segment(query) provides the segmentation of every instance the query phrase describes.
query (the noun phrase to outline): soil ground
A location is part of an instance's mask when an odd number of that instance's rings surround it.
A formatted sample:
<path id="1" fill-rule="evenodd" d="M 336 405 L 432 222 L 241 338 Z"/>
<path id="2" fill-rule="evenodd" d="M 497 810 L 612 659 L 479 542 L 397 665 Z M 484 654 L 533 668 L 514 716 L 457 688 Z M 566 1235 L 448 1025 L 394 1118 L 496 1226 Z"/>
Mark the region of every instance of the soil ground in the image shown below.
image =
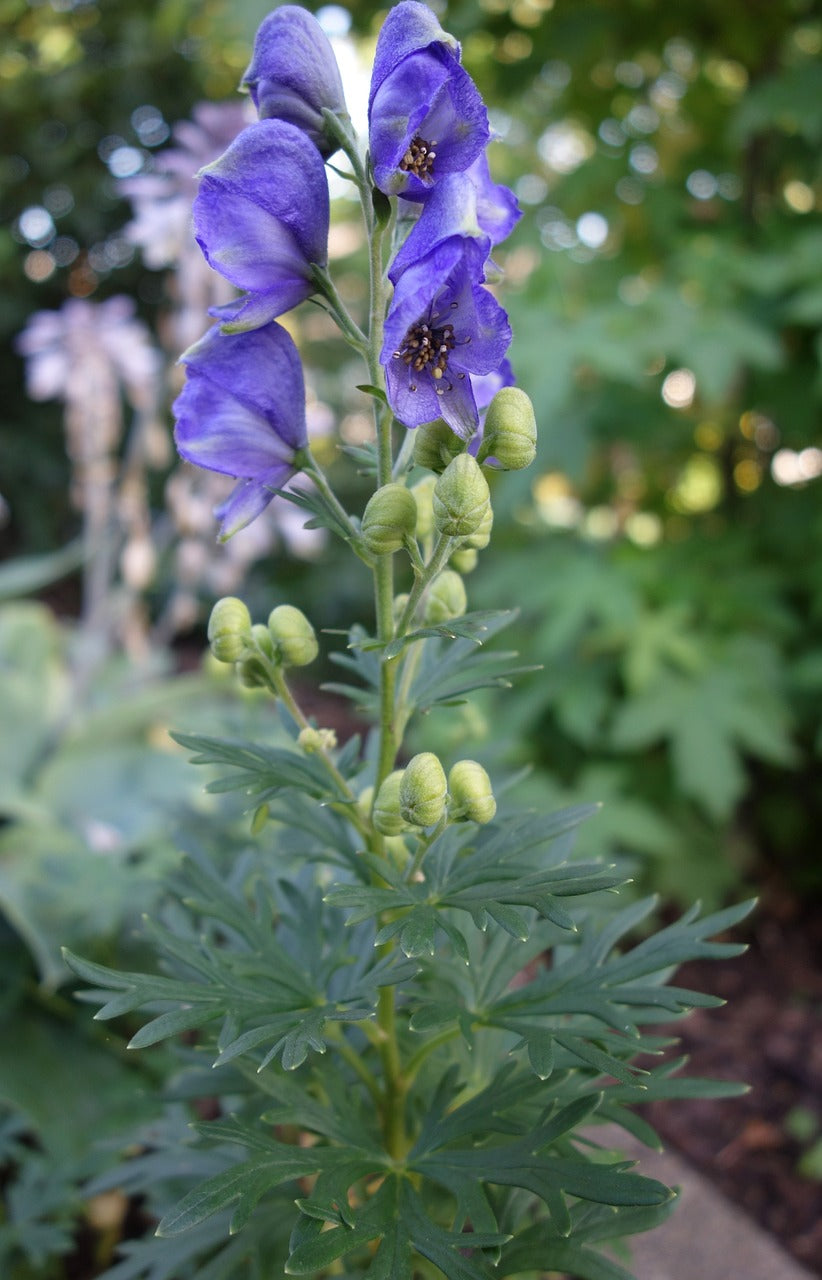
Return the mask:
<path id="1" fill-rule="evenodd" d="M 750 947 L 744 955 L 729 961 L 692 962 L 679 968 L 675 984 L 718 995 L 729 1001 L 722 1009 L 697 1010 L 672 1028 L 690 1058 L 690 1074 L 745 1081 L 752 1087 L 747 1095 L 726 1101 L 683 1101 L 654 1103 L 642 1111 L 665 1141 L 770 1233 L 807 1269 L 822 1277 L 822 903 L 810 908 L 781 890 L 766 888 L 750 929 Z"/>

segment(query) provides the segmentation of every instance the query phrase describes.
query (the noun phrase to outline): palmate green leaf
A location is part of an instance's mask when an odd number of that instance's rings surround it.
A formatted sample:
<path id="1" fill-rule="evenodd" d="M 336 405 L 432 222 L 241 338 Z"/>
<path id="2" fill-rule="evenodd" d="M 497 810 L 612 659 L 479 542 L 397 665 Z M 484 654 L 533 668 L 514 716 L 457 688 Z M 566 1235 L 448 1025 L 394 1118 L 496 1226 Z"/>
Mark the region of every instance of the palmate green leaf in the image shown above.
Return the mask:
<path id="1" fill-rule="evenodd" d="M 474 689 L 493 687 L 509 687 L 513 676 L 540 668 L 513 664 L 518 656 L 515 652 L 486 652 L 483 646 L 515 617 L 515 612 L 494 610 L 472 615 L 431 628 L 424 628 L 413 636 L 423 644 L 420 666 L 409 692 L 409 702 L 415 709 L 426 710 L 434 705 L 461 701 Z M 325 683 L 323 690 L 337 693 L 351 700 L 365 712 L 374 712 L 378 706 L 380 659 L 376 654 L 377 642 L 360 627 L 354 627 L 349 634 L 348 653 L 330 653 L 331 660 L 353 674 L 361 681 L 362 687 L 340 682 Z M 404 637 L 392 643 L 391 652 L 400 653 L 412 637 Z"/>
<path id="2" fill-rule="evenodd" d="M 284 749 L 207 737 L 175 733 L 171 735 L 178 744 L 196 753 L 190 761 L 195 764 L 214 764 L 230 766 L 235 771 L 207 784 L 208 791 L 217 793 L 242 790 L 255 797 L 258 803 L 263 803 L 285 790 L 294 789 L 318 799 L 331 798 L 345 802 L 346 797 L 336 789 L 326 770 L 317 759 Z"/>
<path id="3" fill-rule="evenodd" d="M 489 626 L 496 621 L 501 621 L 503 625 L 508 625 L 516 616 L 516 611 L 475 611 L 440 624 L 434 624 L 419 628 L 390 642 L 382 648 L 382 655 L 385 660 L 396 657 L 410 644 L 426 638 L 439 637 L 448 640 L 453 640 L 458 638 L 471 640 L 477 645 L 484 644 L 489 632 Z"/>
<path id="4" fill-rule="evenodd" d="M 564 1138 L 597 1109 L 599 1095 L 590 1095 L 575 1099 L 530 1131 L 511 1140 L 462 1148 L 445 1146 L 467 1127 L 476 1132 L 476 1099 L 463 1117 L 458 1106 L 453 1114 L 455 1123 L 442 1125 L 440 1135 L 428 1125 L 425 1142 L 420 1140 L 408 1159 L 412 1168 L 446 1189 L 457 1198 L 458 1210 L 472 1217 L 477 1212 L 478 1188 L 483 1184 L 520 1187 L 539 1197 L 545 1204 L 560 1235 L 569 1235 L 572 1224 L 566 1196 L 611 1205 L 657 1205 L 670 1199 L 670 1190 L 654 1180 L 627 1172 L 625 1162 L 606 1165 L 577 1154 Z M 522 1081 L 516 1078 L 510 1082 L 522 1097 Z M 485 1213 L 490 1215 L 490 1205 L 485 1201 Z"/>
<path id="5" fill-rule="evenodd" d="M 571 933 L 577 926 L 563 902 L 617 886 L 625 877 L 599 864 L 576 864 L 566 860 L 576 825 L 597 810 L 597 806 L 579 806 L 548 817 L 519 816 L 471 833 L 460 827 L 447 830 L 429 849 L 423 867 L 425 879 L 407 883 L 402 874 L 367 854 L 360 855 L 360 862 L 390 884 L 385 888 L 346 884 L 335 885 L 326 893 L 325 902 L 351 909 L 350 925 L 391 910 L 393 918 L 376 935 L 375 946 L 397 938 L 404 953 L 410 957 L 434 955 L 437 931 L 444 933 L 466 964 L 469 958 L 466 936 L 454 923 L 449 912 L 459 911 L 470 916 L 475 926 L 484 932 L 492 920 L 520 941 L 529 938 L 530 922 L 519 908 L 526 908 Z"/>
<path id="6" fill-rule="evenodd" d="M 497 1232 L 462 1232 L 445 1228 L 431 1218 L 421 1198 L 405 1178 L 389 1175 L 373 1197 L 359 1210 L 347 1210 L 346 1220 L 324 1231 L 318 1217 L 319 1206 L 312 1204 L 310 1222 L 292 1236 L 292 1251 L 286 1265 L 288 1275 L 316 1275 L 336 1261 L 379 1240 L 379 1245 L 364 1274 L 375 1280 L 411 1280 L 414 1253 L 429 1259 L 450 1280 L 491 1280 L 493 1270 L 484 1255 L 484 1250 L 492 1250 L 494 1257 L 509 1237 Z M 334 1205 L 329 1207 L 326 1221 L 333 1221 Z"/>
<path id="7" fill-rule="evenodd" d="M 613 950 L 622 934 L 645 917 L 654 900 L 630 905 L 605 927 L 600 936 L 591 931 L 569 955 L 516 989 L 493 996 L 480 1008 L 467 1008 L 464 1013 L 472 1022 L 518 1033 L 521 1038 L 518 1047 L 527 1048 L 533 1069 L 541 1076 L 548 1068 L 571 1065 L 588 1067 L 598 1076 L 611 1076 L 628 1086 L 649 1072 L 630 1063 L 645 1047 L 640 1037 L 640 1025 L 676 1018 L 694 1007 L 716 1004 L 713 998 L 665 984 L 670 970 L 687 959 L 732 956 L 744 951 L 744 944 L 710 941 L 711 937 L 735 925 L 752 909 L 750 901 L 698 920 L 698 907 L 622 955 Z M 553 1041 L 554 1055 L 548 1049 L 548 1041 Z"/>
<path id="8" fill-rule="evenodd" d="M 704 669 L 695 673 L 667 672 L 619 709 L 612 724 L 612 744 L 619 750 L 642 750 L 659 741 L 668 740 L 679 785 L 716 819 L 727 818 L 745 787 L 743 752 L 788 768 L 797 762 L 784 702 L 778 695 L 779 675 L 771 648 L 745 635 L 733 637 Z"/>
<path id="9" fill-rule="evenodd" d="M 534 1271 L 542 1274 L 547 1270 L 566 1273 L 580 1280 L 634 1280 L 633 1274 L 605 1255 L 589 1247 L 591 1243 L 640 1233 L 660 1225 L 671 1213 L 678 1198 L 671 1193 L 668 1199 L 655 1205 L 619 1207 L 595 1206 L 593 1215 L 590 1206 L 575 1206 L 571 1213 L 571 1231 L 569 1237 L 562 1237 L 551 1222 L 539 1222 L 522 1232 L 504 1248 L 499 1270 L 501 1276 L 505 1276 Z"/>
<path id="10" fill-rule="evenodd" d="M 358 960 L 343 965 L 344 945 L 333 927 L 324 943 L 320 901 L 304 900 L 293 885 L 280 888 L 290 907 L 282 913 L 258 880 L 258 911 L 220 884 L 205 867 L 193 866 L 188 874 L 199 896 L 189 900 L 189 906 L 230 935 L 235 945 L 215 944 L 208 930 L 193 937 L 180 936 L 155 923 L 149 926 L 158 944 L 184 978 L 117 972 L 68 954 L 66 963 L 95 989 L 82 996 L 102 1005 L 97 1018 L 109 1018 L 143 1008 L 157 1014 L 135 1034 L 130 1047 L 141 1048 L 178 1033 L 220 1020 L 215 1065 L 223 1066 L 249 1053 L 261 1059 L 260 1070 L 278 1055 L 287 1071 L 302 1065 L 310 1051 L 325 1052 L 328 1024 L 365 1021 L 374 1015 L 379 987 L 408 977 L 408 967 L 394 953 L 375 958 L 371 944 L 372 932 L 357 947 Z M 280 913 L 280 939 L 271 929 L 271 918 Z"/>

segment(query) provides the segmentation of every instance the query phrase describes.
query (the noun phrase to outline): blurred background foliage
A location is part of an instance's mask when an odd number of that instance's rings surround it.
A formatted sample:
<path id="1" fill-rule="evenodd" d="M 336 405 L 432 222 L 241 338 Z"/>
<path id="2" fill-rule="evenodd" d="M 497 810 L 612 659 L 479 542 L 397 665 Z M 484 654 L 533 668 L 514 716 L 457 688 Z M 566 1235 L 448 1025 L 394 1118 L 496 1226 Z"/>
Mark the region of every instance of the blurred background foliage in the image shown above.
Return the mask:
<path id="1" fill-rule="evenodd" d="M 467 583 L 471 608 L 518 608 L 509 643 L 544 670 L 427 729 L 444 752 L 467 733 L 477 756 L 511 770 L 534 761 L 523 799 L 606 802 L 581 833 L 585 851 L 621 857 L 641 881 L 674 901 L 719 900 L 771 879 L 807 896 L 822 890 L 816 835 L 822 820 L 822 503 L 822 58 L 822 10 L 813 0 L 459 0 L 440 8 L 492 110 L 494 175 L 516 188 L 524 216 L 498 260 L 506 275 L 499 291 L 513 318 L 516 378 L 534 399 L 542 435 L 536 466 L 494 483 L 495 539 Z M 151 661 L 118 658 L 111 639 L 97 652 L 85 621 L 75 547 L 81 529 L 58 401 L 28 399 L 16 340 L 34 312 L 126 294 L 167 357 L 166 383 L 156 417 L 167 434 L 173 389 L 175 274 L 146 260 L 126 229 L 133 212 L 122 183 L 152 171 L 197 103 L 233 100 L 265 1 L 1 0 L 0 103 L 6 147 L 0 163 L 0 442 L 1 598 L 48 586 L 41 604 L 12 602 L 0 620 L 0 723 L 3 727 L 0 850 L 3 961 L 12 978 L 0 1014 L 17 1020 L 23 1048 L 0 1052 L 0 1090 L 13 1115 L 0 1140 L 0 1164 L 23 1169 L 36 1194 L 7 1203 L 0 1258 L 14 1280 L 58 1276 L 73 1212 L 64 1187 L 45 1188 L 36 1148 L 19 1140 L 19 1114 L 37 1134 L 49 1132 L 49 1091 L 30 1083 L 70 1049 L 97 1067 L 101 1095 L 112 1067 L 89 1048 L 60 995 L 59 941 L 112 960 L 130 947 L 128 924 L 171 859 L 168 805 L 180 781 L 174 821 L 195 830 L 204 820 L 197 778 L 188 794 L 157 728 L 196 705 L 201 727 L 226 722 L 220 689 L 206 673 L 175 674 L 185 654 L 202 646 L 202 622 L 223 581 L 200 582 L 196 605 L 151 643 Z M 359 445 L 368 429 L 367 400 L 351 388 L 362 376 L 310 306 L 296 317 L 323 454 L 341 491 L 357 502 L 358 476 L 335 442 Z M 288 539 L 252 569 L 251 600 L 292 599 L 329 627 L 349 624 L 352 599 L 368 617 L 367 581 L 333 543 L 309 550 Z M 343 293 L 356 309 L 365 292 L 355 207 L 339 198 L 331 246 Z M 366 65 L 384 9 L 357 3 L 321 12 L 354 67 L 358 48 Z M 63 1182 L 76 1186 L 87 1122 L 79 1098 L 60 1153 Z M 174 593 L 168 531 L 142 609 L 156 619 Z M 247 837 L 247 816 L 208 812 L 213 843 Z M 160 514 L 169 459 L 161 451 L 145 478 L 147 506 Z M 106 1133 L 135 1090 L 116 1087 Z M 45 1207 L 43 1224 L 28 1218 L 33 1195 Z"/>

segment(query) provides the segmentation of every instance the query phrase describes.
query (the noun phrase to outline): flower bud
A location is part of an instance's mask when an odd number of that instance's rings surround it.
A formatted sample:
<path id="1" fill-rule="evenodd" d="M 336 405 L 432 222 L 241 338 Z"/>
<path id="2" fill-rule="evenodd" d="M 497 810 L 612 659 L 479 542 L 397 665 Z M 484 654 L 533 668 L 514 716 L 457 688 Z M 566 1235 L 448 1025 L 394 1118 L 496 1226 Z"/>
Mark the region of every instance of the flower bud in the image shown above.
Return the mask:
<path id="1" fill-rule="evenodd" d="M 455 820 L 472 821 L 482 824 L 490 822 L 496 814 L 496 803 L 487 771 L 477 762 L 472 760 L 463 760 L 456 763 L 450 771 L 448 781 L 450 797 L 449 816 Z"/>
<path id="2" fill-rule="evenodd" d="M 417 427 L 415 432 L 413 457 L 416 464 L 438 474 L 444 471 L 451 459 L 463 452 L 465 443 L 448 425 L 443 419 L 437 420 Z"/>
<path id="3" fill-rule="evenodd" d="M 466 611 L 467 601 L 465 586 L 458 572 L 447 569 L 439 574 L 432 584 L 427 595 L 424 618 L 427 624 L 438 624 L 463 615 Z"/>
<path id="4" fill-rule="evenodd" d="M 400 798 L 400 789 L 404 770 L 395 770 L 384 779 L 378 791 L 373 810 L 373 823 L 377 830 L 388 836 L 397 836 L 406 826 L 401 815 Z"/>
<path id="5" fill-rule="evenodd" d="M 487 482 L 476 460 L 469 454 L 460 454 L 451 461 L 436 483 L 433 498 L 433 505 L 435 524 L 440 533 L 450 537 L 468 537 L 478 530 L 490 512 L 490 494 Z"/>
<path id="6" fill-rule="evenodd" d="M 319 648 L 313 627 L 303 613 L 297 608 L 287 605 L 279 605 L 271 612 L 268 619 L 268 629 L 273 640 L 278 661 L 285 667 L 309 665 L 318 656 Z"/>
<path id="7" fill-rule="evenodd" d="M 536 454 L 537 427 L 532 402 L 525 392 L 516 386 L 506 386 L 496 393 L 488 409 L 485 421 L 482 441 L 478 455 L 480 462 L 489 457 L 505 470 L 518 470 L 529 466 Z"/>
<path id="8" fill-rule="evenodd" d="M 447 796 L 447 785 L 444 770 L 438 758 L 432 752 L 423 752 L 414 756 L 403 771 L 399 791 L 399 807 L 401 817 L 413 826 L 429 827 L 437 823 L 444 814 Z"/>
<path id="9" fill-rule="evenodd" d="M 489 503 L 487 511 L 482 521 L 476 531 L 464 540 L 463 547 L 468 549 L 477 551 L 485 548 L 489 544 L 493 522 L 493 512 Z"/>
<path id="10" fill-rule="evenodd" d="M 212 654 L 219 662 L 230 663 L 238 661 L 244 654 L 250 637 L 252 624 L 248 608 L 243 601 L 235 597 L 224 597 L 215 603 L 209 619 L 207 634 Z"/>
<path id="11" fill-rule="evenodd" d="M 305 132 L 326 160 L 339 146 L 339 140 L 329 129 L 323 111 L 328 110 L 339 116 L 347 113 L 339 69 L 330 42 L 316 18 L 300 6 L 283 4 L 265 18 L 256 34 L 252 61 L 243 78 L 261 118 L 274 118 L 292 123 Z"/>
<path id="12" fill-rule="evenodd" d="M 255 624 L 250 630 L 243 656 L 237 665 L 237 671 L 244 687 L 251 689 L 263 687 L 270 688 L 270 682 L 267 664 L 277 664 L 278 660 L 273 640 L 268 628 L 262 624 Z"/>
<path id="13" fill-rule="evenodd" d="M 471 572 L 475 569 L 478 562 L 478 552 L 474 547 L 461 546 L 451 555 L 449 563 L 459 574 L 464 575 Z"/>
<path id="14" fill-rule="evenodd" d="M 428 476 L 411 487 L 410 491 L 417 506 L 417 516 L 416 531 L 418 538 L 423 539 L 432 535 L 434 530 L 433 501 L 433 493 L 436 482 L 435 476 Z"/>
<path id="15" fill-rule="evenodd" d="M 417 505 L 411 493 L 406 486 L 398 483 L 389 483 L 377 490 L 368 502 L 363 515 L 361 530 L 366 547 L 375 554 L 392 554 L 403 547 L 405 538 L 414 534 L 417 517 Z"/>
<path id="16" fill-rule="evenodd" d="M 333 729 L 322 728 L 318 729 L 308 725 L 300 731 L 297 740 L 298 744 L 305 753 L 310 755 L 325 750 L 333 750 L 337 745 L 337 737 Z"/>

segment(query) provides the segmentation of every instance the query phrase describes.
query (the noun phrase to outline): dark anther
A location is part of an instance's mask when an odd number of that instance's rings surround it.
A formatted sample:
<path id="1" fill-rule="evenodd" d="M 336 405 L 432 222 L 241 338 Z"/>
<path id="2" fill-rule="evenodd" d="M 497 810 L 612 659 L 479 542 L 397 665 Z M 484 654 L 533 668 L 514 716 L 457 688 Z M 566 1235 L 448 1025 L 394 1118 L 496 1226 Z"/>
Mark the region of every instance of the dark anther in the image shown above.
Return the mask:
<path id="1" fill-rule="evenodd" d="M 413 173 L 422 180 L 428 180 L 432 177 L 433 164 L 436 157 L 436 141 L 428 142 L 417 134 L 409 145 L 400 163 L 400 168 L 404 171 Z"/>

